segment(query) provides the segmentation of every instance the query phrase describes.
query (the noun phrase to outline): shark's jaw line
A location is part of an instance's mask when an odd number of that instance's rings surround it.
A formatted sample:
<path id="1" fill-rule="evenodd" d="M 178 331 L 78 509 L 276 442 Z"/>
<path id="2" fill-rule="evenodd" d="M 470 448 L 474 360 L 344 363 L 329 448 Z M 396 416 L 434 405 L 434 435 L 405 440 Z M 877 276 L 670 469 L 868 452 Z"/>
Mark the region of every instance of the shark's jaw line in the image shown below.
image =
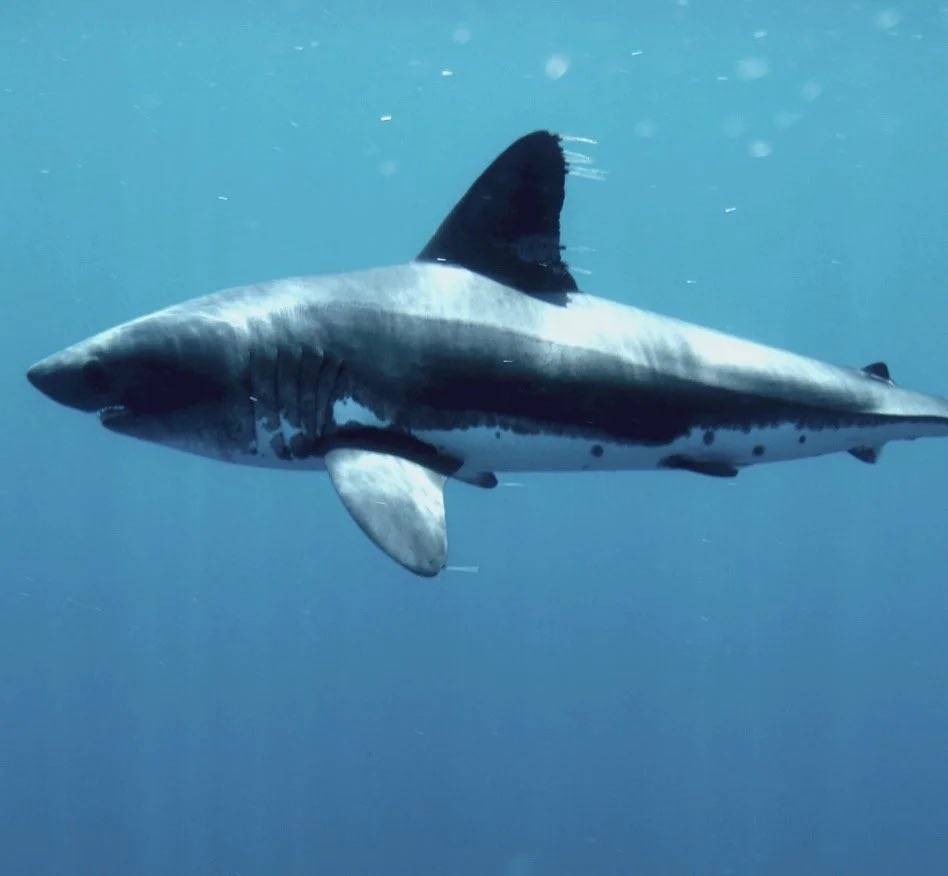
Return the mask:
<path id="1" fill-rule="evenodd" d="M 97 411 L 97 415 L 101 423 L 106 426 L 111 422 L 115 422 L 118 419 L 130 413 L 129 409 L 125 405 L 119 404 L 114 404 L 103 407 Z"/>
<path id="2" fill-rule="evenodd" d="M 448 560 L 443 484 L 451 478 L 482 487 L 497 485 L 496 472 L 670 469 L 726 478 L 759 464 L 844 452 L 873 464 L 888 441 L 948 436 L 948 401 L 896 386 L 885 363 L 843 368 L 581 293 L 561 254 L 560 217 L 568 169 L 559 136 L 541 131 L 523 137 L 501 154 L 470 187 L 415 259 L 397 266 L 326 276 L 289 278 L 217 292 L 117 326 L 39 362 L 27 374 L 32 383 L 57 402 L 94 414 L 108 430 L 238 464 L 306 470 L 324 468 L 353 519 L 387 555 L 418 575 L 435 576 Z"/>

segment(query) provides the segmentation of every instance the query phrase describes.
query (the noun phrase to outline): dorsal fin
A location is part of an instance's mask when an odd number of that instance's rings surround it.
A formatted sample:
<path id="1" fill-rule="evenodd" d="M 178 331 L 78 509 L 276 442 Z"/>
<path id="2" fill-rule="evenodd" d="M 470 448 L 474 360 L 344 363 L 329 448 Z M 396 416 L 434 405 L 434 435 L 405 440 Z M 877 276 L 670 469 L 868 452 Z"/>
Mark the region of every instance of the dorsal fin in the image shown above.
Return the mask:
<path id="1" fill-rule="evenodd" d="M 539 131 L 522 137 L 505 150 L 479 177 L 452 210 L 417 258 L 422 261 L 443 262 L 463 267 L 525 292 L 535 294 L 575 291 L 578 287 L 561 257 L 560 230 L 560 212 L 564 201 L 567 166 L 559 137 L 551 132 Z"/>
<path id="2" fill-rule="evenodd" d="M 869 376 L 891 383 L 892 381 L 889 369 L 886 363 L 881 361 L 872 363 L 862 368 L 862 371 Z"/>

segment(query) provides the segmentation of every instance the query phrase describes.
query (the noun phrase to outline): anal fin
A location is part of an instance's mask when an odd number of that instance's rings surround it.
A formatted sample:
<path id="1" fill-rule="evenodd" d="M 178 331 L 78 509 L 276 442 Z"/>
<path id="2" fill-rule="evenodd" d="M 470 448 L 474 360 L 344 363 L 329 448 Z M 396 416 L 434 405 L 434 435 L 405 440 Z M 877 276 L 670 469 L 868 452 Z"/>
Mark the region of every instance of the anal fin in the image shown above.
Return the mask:
<path id="1" fill-rule="evenodd" d="M 416 574 L 428 577 L 434 576 L 445 566 L 447 554 L 446 523 L 443 490 L 446 479 L 444 475 L 402 457 L 383 452 L 356 448 L 338 447 L 325 453 L 325 462 L 332 482 L 345 507 L 360 527 L 379 548 L 403 566 Z"/>
<path id="2" fill-rule="evenodd" d="M 848 450 L 849 454 L 864 463 L 873 464 L 877 463 L 881 455 L 882 450 L 882 446 L 876 447 L 863 446 Z"/>

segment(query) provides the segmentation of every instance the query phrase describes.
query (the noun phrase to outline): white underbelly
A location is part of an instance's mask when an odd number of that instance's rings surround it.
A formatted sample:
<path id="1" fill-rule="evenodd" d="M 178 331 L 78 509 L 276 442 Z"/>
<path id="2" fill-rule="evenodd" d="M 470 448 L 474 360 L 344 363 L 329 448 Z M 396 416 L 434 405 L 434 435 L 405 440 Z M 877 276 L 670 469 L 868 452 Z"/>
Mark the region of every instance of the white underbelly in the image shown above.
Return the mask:
<path id="1" fill-rule="evenodd" d="M 948 435 L 948 427 L 943 423 L 906 420 L 894 423 L 836 428 L 802 429 L 793 424 L 751 429 L 695 429 L 669 443 L 658 445 L 623 443 L 538 431 L 529 433 L 484 426 L 450 429 L 414 430 L 412 435 L 446 455 L 464 462 L 460 473 L 503 472 L 647 470 L 667 467 L 669 457 L 677 457 L 701 464 L 743 467 L 756 464 L 806 458 L 861 448 L 880 448 L 889 441 Z M 282 416 L 277 429 L 269 431 L 262 420 L 257 425 L 257 440 L 253 457 L 239 461 L 265 467 L 291 469 L 324 469 L 323 458 L 286 459 L 274 452 L 274 438 L 278 435 L 287 445 L 297 434 Z M 333 409 L 335 425 L 342 428 L 358 425 L 383 429 L 390 426 L 350 398 L 338 401 Z"/>
<path id="2" fill-rule="evenodd" d="M 762 463 L 800 459 L 865 447 L 880 448 L 885 442 L 947 434 L 945 425 L 907 422 L 877 426 L 813 429 L 800 429 L 794 424 L 746 430 L 736 429 L 693 430 L 672 442 L 660 445 L 627 444 L 543 433 L 528 434 L 485 427 L 450 430 L 430 430 L 415 432 L 416 437 L 450 455 L 465 460 L 464 470 L 501 472 L 646 470 L 661 468 L 668 457 L 681 457 L 701 463 L 718 464 L 740 467 Z"/>

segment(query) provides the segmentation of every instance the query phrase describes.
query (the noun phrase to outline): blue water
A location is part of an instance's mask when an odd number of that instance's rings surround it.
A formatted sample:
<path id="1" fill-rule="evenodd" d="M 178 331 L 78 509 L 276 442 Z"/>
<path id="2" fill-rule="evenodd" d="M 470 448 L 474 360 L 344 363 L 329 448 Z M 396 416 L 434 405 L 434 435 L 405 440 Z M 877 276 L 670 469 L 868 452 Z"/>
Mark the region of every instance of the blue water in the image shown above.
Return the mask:
<path id="1" fill-rule="evenodd" d="M 848 365 L 886 359 L 899 383 L 948 394 L 948 175 L 945 164 L 948 15 L 934 3 L 647 2 L 244 2 L 144 4 L 11 0 L 0 7 L 0 323 L 2 575 L 0 579 L 0 873 L 21 876 L 264 876 L 392 874 L 474 876 L 686 876 L 944 874 L 948 857 L 948 608 L 945 534 L 948 445 L 891 445 L 875 468 L 844 456 L 750 470 L 730 483 L 679 473 L 523 477 L 490 493 L 452 484 L 448 493 L 452 563 L 480 568 L 419 581 L 384 558 L 351 523 L 324 476 L 245 470 L 122 439 L 37 394 L 23 377 L 30 362 L 110 324 L 216 288 L 277 276 L 343 270 L 410 259 L 472 179 L 511 140 L 539 126 L 598 141 L 570 144 L 603 179 L 571 177 L 563 227 L 569 258 L 588 290 Z"/>

